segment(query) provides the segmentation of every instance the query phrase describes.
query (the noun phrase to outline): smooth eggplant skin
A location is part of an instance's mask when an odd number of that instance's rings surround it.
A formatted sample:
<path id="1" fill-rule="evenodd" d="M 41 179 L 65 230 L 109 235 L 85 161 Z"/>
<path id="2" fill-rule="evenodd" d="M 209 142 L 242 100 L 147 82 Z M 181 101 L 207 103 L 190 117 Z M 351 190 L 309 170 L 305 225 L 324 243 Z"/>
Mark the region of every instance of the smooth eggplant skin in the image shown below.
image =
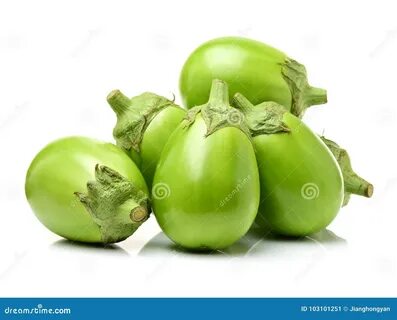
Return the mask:
<path id="1" fill-rule="evenodd" d="M 250 139 L 240 130 L 233 127 L 224 127 L 205 138 L 207 128 L 200 113 L 191 127 L 186 127 L 183 123 L 176 129 L 168 141 L 165 147 L 156 170 L 152 191 L 152 197 L 154 213 L 158 222 L 164 233 L 176 243 L 188 249 L 201 250 L 213 250 L 225 248 L 241 238 L 251 226 L 255 218 L 259 202 L 259 181 L 257 165 L 253 148 Z"/>
<path id="2" fill-rule="evenodd" d="M 300 120 L 289 113 L 284 113 L 283 121 L 291 131 L 287 133 L 267 134 L 257 136 L 253 138 L 258 163 L 261 186 L 261 200 L 256 223 L 281 235 L 290 236 L 305 236 L 321 230 L 328 226 L 336 216 L 342 205 L 344 189 L 341 171 L 335 159 L 320 138 L 316 135 Z"/>
<path id="3" fill-rule="evenodd" d="M 182 69 L 180 77 L 180 90 L 184 105 L 188 108 L 204 104 L 207 100 L 210 91 L 212 79 L 222 79 L 229 85 L 229 98 L 233 97 L 235 93 L 240 92 L 254 104 L 264 101 L 274 101 L 291 109 L 292 97 L 289 87 L 282 75 L 282 66 L 287 58 L 284 53 L 261 42 L 239 37 L 225 37 L 209 41 L 200 46 L 189 56 Z"/>
<path id="4" fill-rule="evenodd" d="M 169 107 L 160 111 L 150 123 L 145 132 L 141 144 L 140 156 L 141 158 L 141 171 L 144 176 L 150 190 L 153 179 L 155 170 L 162 151 L 167 141 L 172 133 L 181 122 L 186 115 L 186 111 L 178 107 Z"/>
<path id="5" fill-rule="evenodd" d="M 146 184 L 143 177 L 136 166 L 131 160 L 126 153 L 114 145 L 83 137 L 69 137 L 52 142 L 39 152 L 32 162 L 27 173 L 25 187 L 26 197 L 37 218 L 51 231 L 69 240 L 96 243 L 102 242 L 99 227 L 93 220 L 89 213 L 78 199 L 74 193 L 87 191 L 87 182 L 95 180 L 95 165 L 99 164 L 107 166 L 115 170 L 135 184 L 139 189 L 148 194 Z"/>

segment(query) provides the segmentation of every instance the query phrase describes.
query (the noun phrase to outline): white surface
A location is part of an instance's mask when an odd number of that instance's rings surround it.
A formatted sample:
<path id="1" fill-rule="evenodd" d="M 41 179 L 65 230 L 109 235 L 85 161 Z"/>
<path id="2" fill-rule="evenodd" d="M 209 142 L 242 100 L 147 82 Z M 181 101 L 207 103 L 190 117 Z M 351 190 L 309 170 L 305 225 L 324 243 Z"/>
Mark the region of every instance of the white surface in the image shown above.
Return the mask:
<path id="1" fill-rule="evenodd" d="M 325 2 L 313 1 L 235 1 L 187 2 L 170 0 L 133 2 L 65 1 L 1 1 L 0 6 L 0 161 L 1 165 L 0 194 L 0 296 L 305 296 L 397 296 L 397 214 L 395 198 L 397 194 L 396 109 L 397 26 L 393 2 L 373 1 Z M 335 140 L 349 150 L 356 170 L 375 184 L 375 196 L 370 200 L 355 197 L 329 227 L 329 232 L 299 241 L 246 238 L 225 253 L 206 255 L 189 254 L 177 251 L 162 235 L 153 218 L 132 237 L 112 249 L 96 248 L 72 245 L 47 231 L 34 216 L 24 198 L 24 176 L 31 159 L 48 142 L 62 136 L 77 134 L 112 140 L 111 131 L 116 118 L 104 99 L 111 89 L 119 88 L 132 95 L 148 90 L 168 96 L 178 92 L 177 80 L 181 65 L 191 50 L 205 40 L 224 35 L 241 35 L 255 38 L 279 48 L 306 65 L 311 84 L 329 89 L 329 105 L 316 107 L 307 112 L 305 120 L 313 129 Z"/>

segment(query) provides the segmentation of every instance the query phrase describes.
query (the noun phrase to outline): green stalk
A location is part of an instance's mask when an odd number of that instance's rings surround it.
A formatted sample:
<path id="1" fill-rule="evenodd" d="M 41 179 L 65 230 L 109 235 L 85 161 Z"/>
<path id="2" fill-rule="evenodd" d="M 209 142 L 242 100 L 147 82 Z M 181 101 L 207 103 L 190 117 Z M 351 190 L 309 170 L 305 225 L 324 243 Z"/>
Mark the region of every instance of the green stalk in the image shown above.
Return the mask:
<path id="1" fill-rule="evenodd" d="M 276 133 L 289 132 L 289 129 L 283 121 L 283 117 L 287 110 L 281 105 L 274 102 L 264 102 L 255 106 L 246 98 L 241 93 L 236 93 L 232 100 L 232 105 L 237 109 L 241 110 L 245 117 L 245 121 L 248 126 L 250 133 L 254 136 L 265 134 L 272 134 Z"/>
<path id="2" fill-rule="evenodd" d="M 117 172 L 105 166 L 96 165 L 95 170 L 95 181 L 89 181 L 87 184 L 87 193 L 75 192 L 75 194 L 84 206 L 100 229 L 103 243 L 112 243 L 121 241 L 125 239 L 135 232 L 139 227 L 149 216 L 149 209 L 148 198 L 146 194 L 139 190 L 127 179 L 122 176 Z"/>
<path id="3" fill-rule="evenodd" d="M 212 82 L 210 93 L 209 100 L 205 107 L 206 108 L 226 109 L 229 108 L 229 104 L 228 89 L 227 85 L 224 81 L 216 79 Z"/>
<path id="4" fill-rule="evenodd" d="M 362 196 L 369 198 L 373 195 L 374 188 L 372 184 L 364 179 L 354 172 L 354 170 L 352 169 L 350 157 L 347 151 L 334 142 L 324 137 L 320 137 L 329 149 L 336 159 L 341 169 L 343 177 L 345 189 L 345 195 L 344 204 L 345 206 L 348 202 L 351 194 Z"/>
<path id="5" fill-rule="evenodd" d="M 229 101 L 228 86 L 223 80 L 214 79 L 212 83 L 208 102 L 204 105 L 190 109 L 186 118 L 189 125 L 194 122 L 197 114 L 200 113 L 207 127 L 206 137 L 223 128 L 228 127 L 234 127 L 241 130 L 250 138 L 249 131 L 244 120 L 244 116 L 242 112 L 231 107 Z"/>
<path id="6" fill-rule="evenodd" d="M 246 97 L 239 93 L 236 93 L 233 98 L 232 101 L 232 105 L 236 108 L 240 110 L 245 114 L 247 114 L 252 111 L 252 110 L 254 106 Z"/>
<path id="7" fill-rule="evenodd" d="M 160 111 L 169 106 L 179 107 L 171 101 L 161 96 L 148 92 L 141 94 L 130 99 L 119 90 L 112 90 L 107 97 L 107 101 L 117 116 L 117 122 L 113 131 L 113 135 L 118 145 L 125 150 L 129 151 L 132 149 L 139 154 L 140 151 L 140 146 L 145 131 L 152 120 Z"/>
<path id="8" fill-rule="evenodd" d="M 127 111 L 132 101 L 119 90 L 113 90 L 108 94 L 107 99 L 108 102 L 111 107 L 118 117 L 122 115 L 123 113 Z"/>
<path id="9" fill-rule="evenodd" d="M 312 105 L 316 105 L 323 104 L 327 102 L 327 91 L 324 89 L 316 88 L 309 85 L 305 66 L 294 60 L 289 58 L 288 57 L 282 65 L 282 74 L 289 87 L 291 93 L 292 99 L 292 104 L 290 112 L 296 116 L 302 118 L 306 109 Z"/>
<path id="10" fill-rule="evenodd" d="M 327 92 L 325 89 L 314 87 L 308 86 L 304 92 L 303 94 L 304 104 L 308 106 L 317 105 L 323 104 L 327 102 Z"/>

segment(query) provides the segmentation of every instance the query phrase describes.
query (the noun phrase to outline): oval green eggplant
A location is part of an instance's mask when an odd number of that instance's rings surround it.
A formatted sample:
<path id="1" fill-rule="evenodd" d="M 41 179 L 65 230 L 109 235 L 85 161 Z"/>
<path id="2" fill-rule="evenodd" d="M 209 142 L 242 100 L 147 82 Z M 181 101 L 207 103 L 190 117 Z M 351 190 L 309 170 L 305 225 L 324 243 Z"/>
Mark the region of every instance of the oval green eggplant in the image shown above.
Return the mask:
<path id="1" fill-rule="evenodd" d="M 344 191 L 344 186 L 341 171 L 334 157 L 320 138 L 309 129 L 301 120 L 290 113 L 282 106 L 274 102 L 267 102 L 254 106 L 240 94 L 236 94 L 232 104 L 243 112 L 245 116 L 245 121 L 250 129 L 252 135 L 258 163 L 261 187 L 261 198 L 258 215 L 256 220 L 257 224 L 265 228 L 270 229 L 279 234 L 289 236 L 305 236 L 319 231 L 329 225 L 336 216 L 342 204 Z"/>
<path id="2" fill-rule="evenodd" d="M 308 106 L 326 103 L 327 95 L 324 89 L 309 86 L 305 67 L 282 52 L 261 42 L 239 37 L 223 37 L 206 42 L 193 51 L 183 66 L 180 77 L 180 90 L 184 104 L 188 108 L 205 103 L 209 93 L 212 79 L 220 79 L 226 81 L 229 87 L 230 99 L 235 93 L 240 92 L 255 104 L 265 101 L 274 101 L 284 106 L 296 116 L 301 117 Z"/>
<path id="3" fill-rule="evenodd" d="M 148 190 L 143 177 L 134 163 L 121 149 L 114 145 L 83 137 L 69 137 L 52 142 L 38 153 L 29 167 L 26 178 L 25 189 L 27 200 L 39 220 L 51 231 L 69 240 L 91 243 L 112 243 L 124 240 L 133 233 L 147 219 L 149 211 L 148 204 Z"/>
<path id="4" fill-rule="evenodd" d="M 114 90 L 108 95 L 107 100 L 117 116 L 117 122 L 113 134 L 118 146 L 125 150 L 139 167 L 150 189 L 155 169 L 160 157 L 162 151 L 169 137 L 185 116 L 186 111 L 175 104 L 174 102 L 153 93 L 147 92 L 130 99 L 123 94 L 118 90 Z"/>
<path id="5" fill-rule="evenodd" d="M 165 146 L 156 170 L 152 191 L 153 211 L 160 226 L 166 235 L 177 244 L 192 250 L 214 250 L 228 247 L 243 236 L 251 226 L 255 218 L 259 202 L 259 176 L 253 147 L 251 143 L 248 130 L 241 121 L 242 113 L 230 107 L 226 83 L 214 79 L 208 104 L 190 109 L 186 118 L 173 133 Z"/>

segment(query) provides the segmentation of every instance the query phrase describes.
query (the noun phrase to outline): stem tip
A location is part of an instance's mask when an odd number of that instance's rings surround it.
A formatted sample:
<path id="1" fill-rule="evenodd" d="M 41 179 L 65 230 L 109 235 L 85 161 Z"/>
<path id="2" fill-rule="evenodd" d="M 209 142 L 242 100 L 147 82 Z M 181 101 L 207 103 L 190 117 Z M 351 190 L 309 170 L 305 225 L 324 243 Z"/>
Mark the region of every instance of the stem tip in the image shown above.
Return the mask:
<path id="1" fill-rule="evenodd" d="M 116 89 L 110 92 L 107 97 L 107 101 L 117 115 L 121 114 L 127 110 L 131 103 L 129 98 L 123 94 L 120 90 Z"/>
<path id="2" fill-rule="evenodd" d="M 372 184 L 369 184 L 367 187 L 367 188 L 365 192 L 365 196 L 369 198 L 371 198 L 373 194 L 374 190 L 374 188 Z"/>
<path id="3" fill-rule="evenodd" d="M 130 216 L 131 220 L 134 222 L 140 222 L 147 218 L 148 213 L 145 207 L 139 206 L 131 211 Z"/>
<path id="4" fill-rule="evenodd" d="M 120 94 L 121 94 L 120 90 L 116 89 L 114 90 L 113 90 L 108 94 L 107 98 L 108 102 L 109 100 L 113 100 L 115 96 L 119 95 Z"/>

